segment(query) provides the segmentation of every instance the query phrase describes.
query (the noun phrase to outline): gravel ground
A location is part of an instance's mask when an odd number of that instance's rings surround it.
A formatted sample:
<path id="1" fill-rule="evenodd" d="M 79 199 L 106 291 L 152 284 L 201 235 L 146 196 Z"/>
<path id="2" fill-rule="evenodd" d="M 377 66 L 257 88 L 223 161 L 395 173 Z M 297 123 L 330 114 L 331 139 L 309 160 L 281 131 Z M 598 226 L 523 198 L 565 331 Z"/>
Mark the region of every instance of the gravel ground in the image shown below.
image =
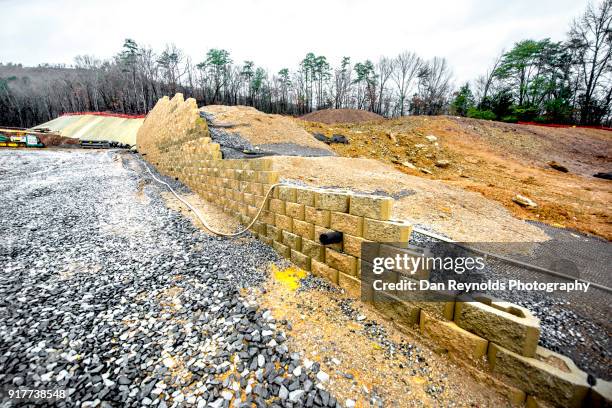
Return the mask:
<path id="1" fill-rule="evenodd" d="M 53 402 L 59 406 L 205 406 L 218 407 L 239 406 L 340 406 L 328 389 L 328 376 L 315 363 L 304 367 L 301 355 L 287 349 L 283 322 L 276 322 L 269 312 L 242 297 L 240 289 L 254 287 L 267 279 L 262 265 L 279 260 L 273 250 L 253 239 L 230 241 L 205 234 L 177 212 L 168 209 L 159 194 L 160 188 L 156 183 L 141 183 L 146 176 L 134 155 L 112 151 L 28 151 L 0 150 L 0 225 L 0 381 L 2 406 L 23 406 L 25 402 L 8 399 L 8 389 L 66 389 L 67 397 Z"/>

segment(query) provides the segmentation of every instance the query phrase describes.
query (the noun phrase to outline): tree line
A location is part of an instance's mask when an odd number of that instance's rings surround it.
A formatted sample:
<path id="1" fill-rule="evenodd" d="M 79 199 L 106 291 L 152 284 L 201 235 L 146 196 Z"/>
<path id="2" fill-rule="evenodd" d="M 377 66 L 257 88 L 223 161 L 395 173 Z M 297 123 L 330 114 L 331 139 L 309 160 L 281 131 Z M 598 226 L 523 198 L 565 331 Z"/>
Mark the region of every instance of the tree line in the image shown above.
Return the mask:
<path id="1" fill-rule="evenodd" d="M 376 60 L 355 61 L 347 56 L 333 66 L 325 56 L 308 52 L 295 69 L 284 68 L 273 74 L 253 61 L 234 62 L 228 49 L 210 49 L 197 63 L 174 44 L 159 52 L 138 44 L 132 39 L 126 39 L 120 51 L 111 59 L 103 60 L 87 55 L 77 56 L 72 66 L 52 66 L 44 64 L 32 69 L 13 64 L 0 64 L 0 124 L 27 127 L 45 122 L 65 112 L 84 111 L 107 111 L 131 114 L 148 113 L 160 97 L 178 92 L 196 99 L 199 104 L 249 105 L 265 112 L 298 115 L 325 108 L 352 108 L 368 110 L 388 117 L 448 114 L 509 121 L 530 120 L 561 123 L 606 124 L 611 121 L 612 77 L 612 0 L 605 0 L 597 6 L 589 5 L 583 15 L 572 22 L 566 41 L 554 42 L 549 39 L 519 41 L 509 52 L 502 52 L 488 72 L 454 91 L 452 80 L 452 71 L 446 59 L 437 57 L 427 60 L 410 51 Z"/>
<path id="2" fill-rule="evenodd" d="M 450 108 L 451 113 L 476 118 L 509 121 L 530 121 L 567 124 L 596 125 L 611 125 L 612 114 L 612 0 L 605 0 L 597 5 L 589 4 L 583 14 L 574 20 L 564 41 L 556 42 L 549 39 L 519 41 L 508 52 L 502 52 L 485 74 L 478 77 L 472 84 L 466 83 L 455 93 Z"/>

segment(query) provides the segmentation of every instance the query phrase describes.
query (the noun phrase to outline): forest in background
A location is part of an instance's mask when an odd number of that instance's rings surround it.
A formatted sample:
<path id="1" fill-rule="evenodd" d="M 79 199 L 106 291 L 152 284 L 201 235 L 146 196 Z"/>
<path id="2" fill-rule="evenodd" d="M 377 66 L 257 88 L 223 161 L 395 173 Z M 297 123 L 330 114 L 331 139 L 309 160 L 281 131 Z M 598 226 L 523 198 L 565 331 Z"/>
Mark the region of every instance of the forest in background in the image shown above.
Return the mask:
<path id="1" fill-rule="evenodd" d="M 565 40 L 557 42 L 548 39 L 519 41 L 509 51 L 502 51 L 486 72 L 456 89 L 453 83 L 452 70 L 446 59 L 441 57 L 425 60 L 413 52 L 405 51 L 394 57 L 382 57 L 377 60 L 354 61 L 344 56 L 338 65 L 332 66 L 325 56 L 308 53 L 295 69 L 284 68 L 273 74 L 251 61 L 235 62 L 227 49 L 210 49 L 198 63 L 174 45 L 168 45 L 161 53 L 140 45 L 132 39 L 126 39 L 121 50 L 112 59 L 102 60 L 90 55 L 77 56 L 72 67 L 42 64 L 37 67 L 26 67 L 12 63 L 0 63 L 0 125 L 30 127 L 50 120 L 66 112 L 99 111 L 132 114 L 146 114 L 160 97 L 180 92 L 197 100 L 198 104 L 248 105 L 269 113 L 300 115 L 319 109 L 334 108 L 352 108 L 368 110 L 388 117 L 449 114 L 509 122 L 524 121 L 610 126 L 612 119 L 612 0 L 604 0 L 597 4 L 589 4 L 583 14 L 572 21 Z"/>

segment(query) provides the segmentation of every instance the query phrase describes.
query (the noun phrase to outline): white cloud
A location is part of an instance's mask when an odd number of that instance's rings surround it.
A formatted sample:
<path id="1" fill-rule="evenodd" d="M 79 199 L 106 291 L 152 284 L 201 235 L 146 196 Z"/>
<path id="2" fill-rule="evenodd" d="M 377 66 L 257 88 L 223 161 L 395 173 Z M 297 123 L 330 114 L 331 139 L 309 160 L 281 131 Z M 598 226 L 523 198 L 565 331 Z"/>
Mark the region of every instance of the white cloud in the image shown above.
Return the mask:
<path id="1" fill-rule="evenodd" d="M 458 83 L 470 79 L 483 72 L 502 48 L 509 49 L 514 42 L 527 38 L 562 40 L 571 20 L 583 11 L 588 1 L 564 0 L 551 1 L 525 0 L 503 1 L 492 0 L 422 1 L 381 0 L 311 0 L 304 2 L 281 0 L 203 0 L 147 1 L 123 0 L 89 1 L 0 0 L 3 17 L 0 27 L 0 61 L 36 65 L 43 62 L 72 64 L 75 55 L 90 54 L 106 59 L 119 51 L 124 38 L 128 37 L 159 50 L 169 43 L 175 43 L 197 62 L 202 60 L 207 49 L 214 47 L 229 49 L 235 61 L 250 59 L 260 65 L 275 71 L 285 66 L 294 68 L 308 51 L 326 55 L 334 65 L 346 54 L 356 60 L 396 54 L 403 50 L 413 50 L 424 57 L 443 56 L 448 58 Z"/>

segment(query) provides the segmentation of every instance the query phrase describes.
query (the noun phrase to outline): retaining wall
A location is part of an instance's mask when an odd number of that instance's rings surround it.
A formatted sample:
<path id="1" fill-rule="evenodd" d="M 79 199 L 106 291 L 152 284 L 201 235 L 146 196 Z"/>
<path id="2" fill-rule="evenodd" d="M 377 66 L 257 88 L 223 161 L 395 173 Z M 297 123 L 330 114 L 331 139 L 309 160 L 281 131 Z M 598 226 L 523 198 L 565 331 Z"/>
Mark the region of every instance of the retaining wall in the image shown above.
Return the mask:
<path id="1" fill-rule="evenodd" d="M 222 159 L 219 145 L 212 141 L 205 121 L 200 118 L 195 100 L 185 100 L 178 93 L 173 99 L 162 98 L 148 116 L 138 133 L 139 152 L 163 174 L 177 178 L 202 197 L 215 204 L 247 225 L 263 203 L 262 213 L 251 229 L 252 233 L 301 268 L 323 277 L 344 288 L 353 296 L 361 297 L 361 244 L 365 242 L 383 243 L 378 250 L 381 257 L 412 250 L 406 248 L 412 227 L 407 223 L 390 219 L 394 202 L 392 198 L 352 193 L 348 191 L 285 185 L 275 187 L 270 198 L 264 204 L 264 196 L 271 186 L 279 181 L 279 174 L 272 169 L 272 162 L 269 158 L 230 160 Z M 516 305 L 482 296 L 477 298 L 460 297 L 443 303 L 407 302 L 379 293 L 365 294 L 366 298 L 387 317 L 404 326 L 415 326 L 455 357 L 480 366 L 486 364 L 492 374 L 503 381 L 510 403 L 517 405 L 525 403 L 535 407 L 543 401 L 559 406 L 576 407 L 583 405 L 609 406 L 612 393 L 609 383 L 601 381 L 592 389 L 587 385 L 587 374 L 581 371 L 567 358 L 537 346 L 540 334 L 539 321 L 527 310 Z M 329 231 L 343 231 L 343 242 L 325 246 L 318 241 L 319 234 Z"/>

